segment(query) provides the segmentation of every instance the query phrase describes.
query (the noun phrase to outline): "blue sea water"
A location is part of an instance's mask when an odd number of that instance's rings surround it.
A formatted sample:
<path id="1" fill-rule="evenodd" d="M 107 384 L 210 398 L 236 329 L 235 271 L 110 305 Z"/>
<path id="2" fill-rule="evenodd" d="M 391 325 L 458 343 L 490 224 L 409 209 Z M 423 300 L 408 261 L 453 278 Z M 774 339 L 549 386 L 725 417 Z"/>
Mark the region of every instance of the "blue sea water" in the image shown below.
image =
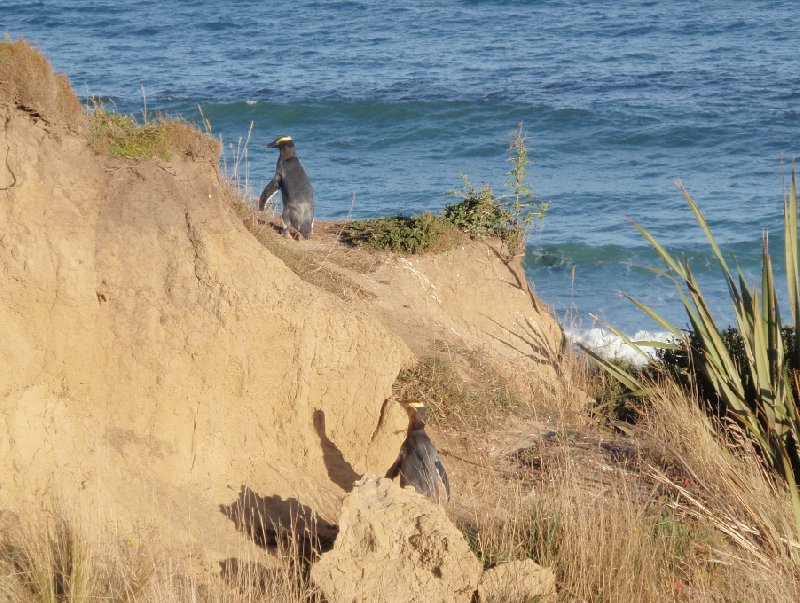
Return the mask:
<path id="1" fill-rule="evenodd" d="M 291 134 L 314 185 L 320 218 L 345 218 L 355 194 L 354 217 L 438 210 L 449 201 L 444 192 L 460 186 L 460 172 L 501 189 L 506 178 L 508 132 L 524 121 L 532 159 L 528 169 L 536 193 L 551 203 L 544 224 L 529 234 L 525 269 L 536 291 L 568 323 L 587 330 L 596 315 L 628 333 L 655 326 L 618 294 L 632 293 L 680 325 L 686 324 L 672 284 L 635 264 L 657 265 L 656 256 L 625 218 L 644 224 L 669 249 L 689 256 L 722 323 L 731 320 L 726 293 L 704 239 L 673 180 L 679 176 L 705 212 L 719 240 L 753 276 L 758 273 L 761 230 L 768 227 L 782 275 L 782 183 L 780 157 L 797 153 L 800 130 L 800 63 L 796 57 L 797 8 L 794 3 L 763 0 L 564 1 L 548 0 L 336 1 L 136 2 L 46 0 L 38 2 L 6 0 L 0 8 L 0 31 L 33 41 L 70 80 L 80 96 L 101 98 L 127 113 L 141 113 L 144 87 L 148 107 L 199 122 L 198 105 L 218 135 L 235 146 L 254 124 L 248 154 L 250 179 L 257 195 L 274 170 L 275 152 L 262 146 L 277 135 Z"/>

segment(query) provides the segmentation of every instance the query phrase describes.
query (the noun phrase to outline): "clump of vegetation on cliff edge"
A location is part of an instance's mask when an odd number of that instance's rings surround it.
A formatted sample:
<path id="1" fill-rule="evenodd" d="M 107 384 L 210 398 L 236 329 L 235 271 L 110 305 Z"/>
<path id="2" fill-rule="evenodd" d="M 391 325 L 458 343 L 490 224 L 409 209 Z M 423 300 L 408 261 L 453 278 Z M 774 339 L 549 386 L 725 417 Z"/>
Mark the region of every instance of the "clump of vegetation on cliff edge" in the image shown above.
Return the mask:
<path id="1" fill-rule="evenodd" d="M 674 365 L 683 358 L 688 370 L 677 377 L 705 397 L 704 404 L 722 437 L 744 438 L 757 450 L 764 464 L 783 484 L 775 483 L 776 494 L 783 494 L 784 487 L 791 499 L 794 517 L 794 538 L 800 541 L 800 369 L 800 270 L 798 266 L 798 212 L 796 178 L 792 170 L 790 193 L 784 199 L 784 253 L 789 304 L 794 325 L 785 327 L 780 314 L 767 234 L 762 234 L 762 266 L 761 287 L 750 287 L 740 266 L 730 267 L 698 206 L 679 181 L 677 183 L 713 251 L 727 284 L 737 323 L 734 332 L 719 328 L 687 260 L 674 257 L 643 227 L 633 224 L 660 255 L 666 267 L 656 272 L 675 283 L 691 326 L 691 332 L 682 331 L 644 304 L 632 298 L 632 302 L 671 334 L 675 341 L 668 343 L 649 343 L 666 351 L 661 356 L 674 363 L 665 371 L 675 376 Z M 758 510 L 758 518 L 764 525 L 763 537 L 772 541 L 775 547 L 786 550 L 796 565 L 800 568 L 800 545 L 786 542 L 786 537 Z M 633 392 L 648 393 L 649 383 L 590 352 L 607 371 Z M 644 354 L 640 347 L 644 343 L 625 340 L 632 348 Z"/>
<path id="2" fill-rule="evenodd" d="M 168 160 L 175 154 L 193 157 L 204 157 L 216 160 L 219 154 L 219 143 L 208 135 L 204 134 L 191 125 L 177 118 L 167 118 L 159 115 L 154 119 L 145 119 L 145 123 L 141 124 L 132 116 L 107 111 L 102 105 L 97 105 L 89 116 L 89 139 L 94 148 L 114 156 L 140 159 L 154 157 Z"/>
<path id="3" fill-rule="evenodd" d="M 55 73 L 46 57 L 30 43 L 21 39 L 13 40 L 7 35 L 0 43 L 0 101 L 6 101 L 31 113 L 36 114 L 48 121 L 61 121 L 74 128 L 79 129 L 85 121 L 85 114 L 79 100 L 73 91 L 66 75 Z"/>
<path id="4" fill-rule="evenodd" d="M 475 188 L 466 174 L 460 174 L 464 184 L 460 191 L 450 190 L 448 194 L 461 198 L 460 202 L 445 207 L 444 218 L 474 238 L 489 236 L 497 237 L 504 241 L 512 255 L 524 250 L 526 230 L 543 220 L 548 204 L 533 193 L 531 184 L 527 180 L 526 166 L 529 160 L 526 143 L 527 137 L 520 122 L 517 129 L 510 133 L 511 141 L 508 148 L 513 154 L 507 159 L 513 164 L 507 175 L 511 178 L 504 184 L 511 190 L 507 193 L 497 194 L 488 183 L 483 183 L 479 188 Z"/>
<path id="5" fill-rule="evenodd" d="M 460 198 L 459 202 L 447 205 L 440 216 L 427 213 L 409 217 L 402 216 L 352 222 L 343 230 L 343 238 L 351 244 L 400 253 L 412 254 L 445 250 L 456 244 L 458 238 L 453 236 L 454 228 L 473 238 L 496 237 L 504 242 L 509 252 L 514 255 L 524 250 L 526 231 L 544 218 L 548 205 L 535 195 L 527 178 L 526 166 L 529 160 L 525 133 L 521 124 L 511 134 L 509 149 L 513 152 L 509 160 L 512 164 L 506 184 L 510 189 L 508 193 L 497 194 L 487 182 L 476 188 L 465 174 L 460 174 L 464 184 L 460 191 L 450 190 L 447 194 Z"/>
<path id="6" fill-rule="evenodd" d="M 458 232 L 451 223 L 430 213 L 424 213 L 419 215 L 409 217 L 403 216 L 357 221 L 350 223 L 344 230 L 342 235 L 348 243 L 358 246 L 365 246 L 380 250 L 388 250 L 396 253 L 415 254 L 431 251 L 442 251 L 452 247 L 458 240 Z"/>

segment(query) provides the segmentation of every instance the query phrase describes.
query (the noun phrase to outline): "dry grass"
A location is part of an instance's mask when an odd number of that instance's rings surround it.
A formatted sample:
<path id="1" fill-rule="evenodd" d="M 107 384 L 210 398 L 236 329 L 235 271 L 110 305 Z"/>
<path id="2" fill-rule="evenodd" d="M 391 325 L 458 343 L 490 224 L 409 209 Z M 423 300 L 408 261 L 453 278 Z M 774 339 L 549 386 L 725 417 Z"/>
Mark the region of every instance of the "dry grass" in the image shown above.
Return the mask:
<path id="1" fill-rule="evenodd" d="M 733 545 L 733 559 L 742 557 L 755 568 L 787 579 L 800 576 L 800 569 L 792 562 L 792 554 L 800 553 L 800 543 L 796 542 L 791 501 L 785 484 L 767 472 L 747 438 L 733 425 L 726 425 L 724 430 L 712 424 L 700 408 L 698 401 L 689 399 L 673 383 L 659 388 L 651 400 L 651 407 L 641 428 L 655 443 L 669 461 L 666 468 L 650 466 L 650 474 L 676 497 L 672 507 L 683 509 L 690 516 L 710 524 Z"/>
<path id="2" fill-rule="evenodd" d="M 503 416 L 527 411 L 527 406 L 512 384 L 478 354 L 463 350 L 456 351 L 448 347 L 438 354 L 422 357 L 412 366 L 401 371 L 394 385 L 394 393 L 399 401 L 419 400 L 427 406 L 429 421 L 439 429 L 456 430 L 461 432 L 475 430 L 488 423 L 493 423 Z"/>
<path id="3" fill-rule="evenodd" d="M 71 87 L 67 76 L 54 73 L 49 62 L 40 51 L 27 41 L 19 39 L 13 41 L 8 36 L 0 42 L 0 101 L 4 101 L 38 114 L 47 121 L 57 121 L 66 124 L 74 129 L 81 129 L 86 122 L 86 115 L 80 102 Z"/>
<path id="4" fill-rule="evenodd" d="M 527 557 L 555 570 L 561 601 L 643 601 L 660 599 L 671 594 L 682 580 L 681 563 L 697 564 L 697 560 L 689 560 L 694 537 L 690 528 L 663 511 L 666 507 L 657 500 L 641 501 L 635 487 L 623 475 L 616 475 L 617 484 L 603 493 L 586 489 L 582 477 L 575 474 L 576 469 L 564 467 L 557 480 L 540 482 L 534 493 L 524 497 L 520 490 L 498 497 L 495 514 L 476 513 L 465 521 L 477 552 L 486 564 Z"/>
<path id="5" fill-rule="evenodd" d="M 800 595 L 800 573 L 788 554 L 793 532 L 791 503 L 782 485 L 767 478 L 753 450 L 735 441 L 722 442 L 693 402 L 671 384 L 658 385 L 646 416 L 627 437 L 587 422 L 581 433 L 567 433 L 567 426 L 557 423 L 552 426 L 560 435 L 528 456 L 518 453 L 482 463 L 471 481 L 478 484 L 453 512 L 476 553 L 489 566 L 501 561 L 528 557 L 555 570 L 560 601 L 796 601 Z"/>
<path id="6" fill-rule="evenodd" d="M 401 371 L 394 385 L 394 395 L 400 400 L 420 400 L 427 406 L 429 421 L 439 429 L 459 431 L 468 438 L 477 433 L 485 433 L 487 425 L 502 425 L 508 418 L 525 419 L 571 429 L 581 429 L 590 423 L 591 400 L 585 393 L 593 386 L 594 378 L 589 376 L 586 359 L 578 356 L 570 348 L 563 351 L 557 369 L 561 377 L 554 382 L 543 382 L 539 373 L 533 369 L 528 373 L 519 370 L 519 366 L 482 351 L 466 349 L 450 341 L 437 340 L 432 345 L 429 354 L 419 358 L 415 364 Z"/>
<path id="7" fill-rule="evenodd" d="M 245 226 L 269 252 L 284 262 L 286 266 L 306 282 L 325 290 L 345 300 L 350 300 L 355 298 L 370 299 L 373 295 L 335 269 L 336 263 L 342 260 L 337 257 L 334 261 L 333 250 L 339 245 L 336 235 L 332 237 L 330 253 L 310 252 L 303 249 L 299 249 L 295 241 L 285 239 L 280 235 L 277 221 L 265 221 L 263 215 L 248 205 L 242 195 L 229 180 L 226 193 L 229 204 L 242 221 Z M 323 224 L 315 224 L 315 232 L 318 233 Z"/>
<path id="8" fill-rule="evenodd" d="M 430 407 L 436 428 L 449 432 L 444 455 L 458 480 L 458 498 L 449 511 L 486 567 L 508 560 L 530 558 L 555 570 L 561 601 L 795 601 L 800 595 L 800 574 L 791 561 L 792 511 L 788 494 L 765 474 L 754 451 L 740 437 L 722 437 L 691 398 L 670 383 L 657 384 L 636 425 L 603 423 L 592 417 L 591 398 L 584 393 L 596 386 L 585 362 L 567 351 L 562 360 L 562 380 L 543 398 L 520 396 L 499 375 L 480 366 L 479 359 L 451 351 L 423 358 L 401 374 L 394 392 L 400 398 L 420 398 Z M 521 419 L 529 419 L 530 432 L 521 434 L 519 449 L 500 438 L 499 454 L 485 445 L 510 424 L 517 428 Z M 537 430 L 550 433 L 531 446 L 530 438 Z"/>
<path id="9" fill-rule="evenodd" d="M 472 547 L 487 567 L 509 559 L 531 558 L 555 571 L 561 601 L 796 601 L 800 595 L 800 575 L 790 559 L 791 507 L 782 486 L 767 479 L 752 450 L 732 442 L 720 443 L 692 402 L 674 387 L 660 386 L 634 436 L 614 435 L 588 423 L 581 438 L 557 437 L 534 465 L 516 455 L 473 466 L 471 479 L 481 491 L 461 485 L 459 510 L 450 509 Z M 291 536 L 279 542 L 275 563 L 267 566 L 246 551 L 221 563 L 221 570 L 202 566 L 188 549 L 163 548 L 157 534 L 148 533 L 134 539 L 101 532 L 96 523 L 86 522 L 56 506 L 54 511 L 14 519 L 0 550 L 0 600 L 24 603 L 89 600 L 157 602 L 222 601 L 233 603 L 269 600 L 294 602 L 319 600 L 320 595 L 309 582 L 300 538 Z M 583 447 L 588 438 L 628 443 L 628 454 L 617 457 L 604 453 L 596 442 Z M 765 532 L 772 529 L 785 537 L 786 546 L 777 548 Z"/>
<path id="10" fill-rule="evenodd" d="M 291 531 L 277 542 L 274 560 L 269 566 L 252 558 L 252 553 L 246 549 L 219 564 L 221 569 L 205 567 L 189 549 L 169 549 L 161 545 L 156 534 L 147 532 L 138 537 L 119 537 L 92 522 L 81 519 L 78 512 L 65 510 L 64 505 L 55 505 L 50 510 L 32 511 L 0 535 L 0 601 L 19 603 L 71 603 L 94 601 L 157 603 L 200 602 L 248 603 L 265 600 L 292 603 L 306 603 L 319 601 L 319 592 L 308 581 L 308 563 L 301 554 L 301 540 Z"/>
<path id="11" fill-rule="evenodd" d="M 0 101 L 4 101 L 38 116 L 50 123 L 64 124 L 76 131 L 83 131 L 88 124 L 87 138 L 97 150 L 116 156 L 135 158 L 159 157 L 167 160 L 176 154 L 218 162 L 220 152 L 219 142 L 178 118 L 157 117 L 151 120 L 145 112 L 146 123 L 140 125 L 133 117 L 106 111 L 102 106 L 96 106 L 89 116 L 71 87 L 67 76 L 54 73 L 49 62 L 42 53 L 26 40 L 12 40 L 7 36 L 0 44 Z"/>

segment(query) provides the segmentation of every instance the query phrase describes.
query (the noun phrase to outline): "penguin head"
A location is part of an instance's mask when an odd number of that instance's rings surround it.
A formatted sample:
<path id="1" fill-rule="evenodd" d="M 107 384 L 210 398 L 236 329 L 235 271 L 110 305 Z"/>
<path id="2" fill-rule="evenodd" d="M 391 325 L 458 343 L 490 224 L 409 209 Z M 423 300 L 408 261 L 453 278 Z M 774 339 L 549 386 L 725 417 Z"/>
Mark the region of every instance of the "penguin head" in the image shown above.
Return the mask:
<path id="1" fill-rule="evenodd" d="M 292 137 L 287 135 L 283 135 L 285 136 L 280 136 L 270 143 L 266 145 L 268 149 L 269 148 L 277 148 L 282 151 L 286 148 L 294 148 L 294 145 Z"/>
<path id="2" fill-rule="evenodd" d="M 426 407 L 420 400 L 409 400 L 402 403 L 405 408 L 409 416 L 410 422 L 410 426 L 419 427 L 424 427 L 426 414 Z"/>

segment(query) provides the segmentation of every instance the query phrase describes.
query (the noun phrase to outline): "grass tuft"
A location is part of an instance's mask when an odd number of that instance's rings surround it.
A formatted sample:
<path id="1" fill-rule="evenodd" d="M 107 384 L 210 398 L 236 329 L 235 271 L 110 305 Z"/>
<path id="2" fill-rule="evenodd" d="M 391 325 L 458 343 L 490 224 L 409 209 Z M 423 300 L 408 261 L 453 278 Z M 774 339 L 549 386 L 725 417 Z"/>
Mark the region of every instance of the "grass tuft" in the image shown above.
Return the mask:
<path id="1" fill-rule="evenodd" d="M 431 424 L 443 427 L 471 428 L 498 414 L 507 413 L 527 407 L 508 380 L 474 354 L 464 354 L 465 366 L 459 368 L 447 356 L 427 356 L 420 359 L 412 366 L 402 370 L 399 374 L 394 387 L 398 400 L 419 400 L 425 404 Z"/>
<path id="2" fill-rule="evenodd" d="M 155 157 L 168 160 L 176 154 L 196 158 L 218 159 L 220 143 L 180 119 L 169 119 L 160 117 L 141 125 L 131 116 L 106 111 L 102 106 L 97 106 L 89 117 L 89 140 L 96 150 L 115 156 L 141 159 Z"/>
<path id="3" fill-rule="evenodd" d="M 219 601 L 227 603 L 248 603 L 265 600 L 293 603 L 312 603 L 320 601 L 319 590 L 310 583 L 304 545 L 306 535 L 294 525 L 277 540 L 267 568 L 264 557 L 256 556 L 247 544 L 231 552 L 236 555 L 210 567 L 196 563 L 198 558 L 182 550 L 164 548 L 149 530 L 133 538 L 120 538 L 98 526 L 78 518 L 76 513 L 67 511 L 57 503 L 51 511 L 28 511 L 25 516 L 8 522 L 8 529 L 0 530 L 0 601 L 19 603 L 83 603 L 87 601 L 108 601 L 122 603 L 178 603 L 186 601 Z"/>
<path id="4" fill-rule="evenodd" d="M 22 525 L 3 546 L 0 555 L 5 566 L 11 569 L 19 581 L 16 590 L 25 593 L 35 601 L 43 603 L 71 602 L 88 600 L 98 595 L 98 577 L 93 570 L 95 560 L 87 539 L 76 523 L 58 509 L 53 515 L 43 517 L 41 522 L 31 522 Z M 7 583 L 4 589 L 13 590 Z"/>
<path id="5" fill-rule="evenodd" d="M 46 120 L 62 122 L 75 129 L 81 129 L 86 121 L 86 115 L 80 102 L 71 87 L 67 76 L 55 73 L 45 56 L 28 41 L 21 39 L 12 40 L 7 34 L 4 40 L 0 40 L 0 101 L 4 101 L 39 115 Z"/>

